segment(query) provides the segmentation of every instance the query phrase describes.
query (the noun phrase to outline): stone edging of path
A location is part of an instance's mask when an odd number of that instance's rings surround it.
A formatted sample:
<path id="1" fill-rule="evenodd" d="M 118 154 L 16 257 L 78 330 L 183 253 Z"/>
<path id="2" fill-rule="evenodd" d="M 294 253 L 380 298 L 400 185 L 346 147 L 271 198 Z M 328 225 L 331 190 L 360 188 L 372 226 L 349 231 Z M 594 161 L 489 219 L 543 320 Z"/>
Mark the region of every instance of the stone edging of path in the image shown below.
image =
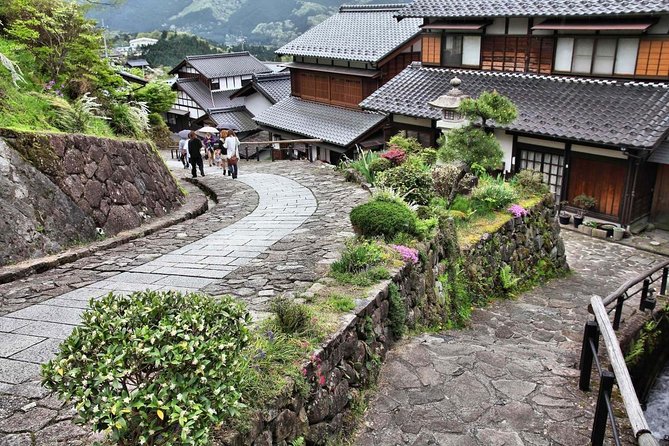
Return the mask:
<path id="1" fill-rule="evenodd" d="M 32 274 L 43 272 L 94 254 L 94 253 L 119 246 L 149 235 L 168 227 L 202 215 L 209 209 L 207 196 L 211 196 L 216 203 L 217 201 L 215 192 L 198 182 L 190 181 L 202 190 L 204 194 L 190 199 L 174 213 L 153 220 L 147 224 L 134 229 L 122 232 L 108 239 L 91 243 L 83 247 L 73 248 L 60 253 L 18 263 L 14 265 L 5 266 L 0 268 L 0 284 L 8 283 L 18 279 L 26 277 Z"/>

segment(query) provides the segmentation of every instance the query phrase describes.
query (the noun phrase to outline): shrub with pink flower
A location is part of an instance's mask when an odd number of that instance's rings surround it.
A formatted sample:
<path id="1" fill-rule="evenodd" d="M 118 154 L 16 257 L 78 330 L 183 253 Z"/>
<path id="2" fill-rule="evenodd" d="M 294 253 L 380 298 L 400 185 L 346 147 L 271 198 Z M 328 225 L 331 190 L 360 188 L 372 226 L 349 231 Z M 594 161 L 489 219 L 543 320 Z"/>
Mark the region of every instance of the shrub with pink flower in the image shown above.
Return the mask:
<path id="1" fill-rule="evenodd" d="M 391 149 L 380 155 L 382 157 L 389 160 L 394 165 L 392 166 L 397 166 L 401 165 L 405 161 L 407 157 L 406 152 L 398 148 L 391 148 Z"/>
<path id="2" fill-rule="evenodd" d="M 414 264 L 417 264 L 419 260 L 418 255 L 418 250 L 413 248 L 408 247 L 403 245 L 391 245 L 391 247 L 397 251 L 402 257 L 404 261 L 409 261 Z"/>
<path id="3" fill-rule="evenodd" d="M 528 215 L 528 211 L 525 208 L 518 204 L 514 204 L 507 209 L 515 218 L 522 217 Z"/>

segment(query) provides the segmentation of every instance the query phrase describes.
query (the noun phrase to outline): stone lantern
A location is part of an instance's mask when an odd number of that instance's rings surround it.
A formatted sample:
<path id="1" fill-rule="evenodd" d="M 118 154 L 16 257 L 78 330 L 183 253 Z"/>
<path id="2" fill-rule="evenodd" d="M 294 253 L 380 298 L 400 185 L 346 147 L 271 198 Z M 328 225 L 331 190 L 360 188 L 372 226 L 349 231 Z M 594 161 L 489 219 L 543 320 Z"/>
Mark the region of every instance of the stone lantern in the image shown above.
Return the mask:
<path id="1" fill-rule="evenodd" d="M 458 108 L 463 99 L 469 98 L 469 96 L 465 94 L 458 88 L 461 84 L 461 80 L 456 77 L 450 81 L 451 89 L 447 93 L 428 103 L 431 106 L 442 110 L 442 118 L 437 123 L 437 127 L 445 131 L 452 129 L 463 127 L 468 123 L 464 116 L 463 116 L 458 112 Z"/>

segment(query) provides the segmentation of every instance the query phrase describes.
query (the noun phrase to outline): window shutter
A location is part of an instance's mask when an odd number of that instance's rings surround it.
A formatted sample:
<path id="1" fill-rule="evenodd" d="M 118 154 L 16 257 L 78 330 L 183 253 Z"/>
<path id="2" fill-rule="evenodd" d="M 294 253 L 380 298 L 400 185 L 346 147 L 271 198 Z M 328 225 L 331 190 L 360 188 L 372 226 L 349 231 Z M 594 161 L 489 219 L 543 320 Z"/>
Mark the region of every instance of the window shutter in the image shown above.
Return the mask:
<path id="1" fill-rule="evenodd" d="M 645 39 L 640 42 L 636 70 L 636 75 L 643 76 L 659 76 L 664 77 L 669 76 L 669 40 L 655 40 Z"/>
<path id="2" fill-rule="evenodd" d="M 437 34 L 424 34 L 422 37 L 422 45 L 421 49 L 422 59 L 422 63 L 432 65 L 441 65 L 441 36 Z"/>

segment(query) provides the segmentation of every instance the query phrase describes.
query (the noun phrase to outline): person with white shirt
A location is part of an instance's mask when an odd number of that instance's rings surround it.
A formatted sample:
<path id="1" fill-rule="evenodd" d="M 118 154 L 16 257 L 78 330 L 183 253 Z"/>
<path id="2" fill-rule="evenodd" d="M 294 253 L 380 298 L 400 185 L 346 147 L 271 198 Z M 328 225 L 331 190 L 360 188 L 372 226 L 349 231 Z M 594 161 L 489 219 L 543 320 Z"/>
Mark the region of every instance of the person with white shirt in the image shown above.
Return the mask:
<path id="1" fill-rule="evenodd" d="M 230 129 L 224 143 L 226 150 L 226 154 L 228 162 L 228 168 L 233 179 L 236 179 L 238 175 L 238 171 L 239 149 L 240 142 L 233 131 Z"/>

